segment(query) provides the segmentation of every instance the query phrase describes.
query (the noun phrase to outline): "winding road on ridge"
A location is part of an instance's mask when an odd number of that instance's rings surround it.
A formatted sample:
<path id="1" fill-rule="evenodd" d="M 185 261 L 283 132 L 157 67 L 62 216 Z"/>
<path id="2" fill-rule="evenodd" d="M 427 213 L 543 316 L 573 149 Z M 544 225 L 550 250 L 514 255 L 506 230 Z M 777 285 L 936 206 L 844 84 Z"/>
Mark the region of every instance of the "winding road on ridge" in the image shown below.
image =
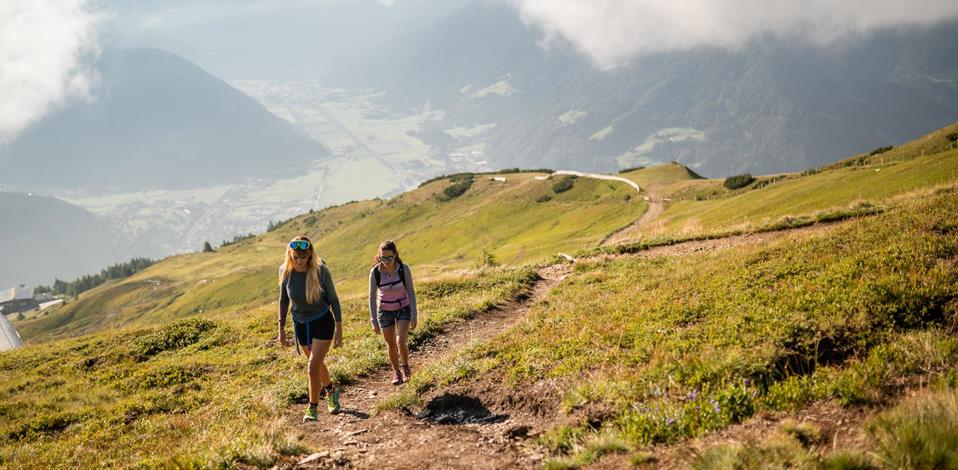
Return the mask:
<path id="1" fill-rule="evenodd" d="M 641 217 L 631 224 L 611 234 L 600 243 L 601 246 L 605 246 L 634 241 L 640 237 L 642 229 L 646 227 L 664 212 L 664 207 L 662 203 L 662 199 L 649 188 L 646 200 L 648 207 Z M 582 177 L 621 182 L 626 184 L 632 187 L 641 194 L 642 190 L 639 184 L 626 178 L 617 176 L 564 170 L 553 173 L 559 175 L 573 175 L 578 177 Z"/>

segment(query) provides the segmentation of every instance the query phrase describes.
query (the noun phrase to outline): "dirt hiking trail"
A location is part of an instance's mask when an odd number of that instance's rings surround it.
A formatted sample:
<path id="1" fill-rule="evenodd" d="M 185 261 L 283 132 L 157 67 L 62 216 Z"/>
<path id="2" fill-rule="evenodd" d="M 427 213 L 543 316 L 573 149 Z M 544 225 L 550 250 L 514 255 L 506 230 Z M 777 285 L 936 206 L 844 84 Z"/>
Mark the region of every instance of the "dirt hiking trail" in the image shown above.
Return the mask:
<path id="1" fill-rule="evenodd" d="M 548 456 L 531 438 L 570 418 L 559 416 L 557 406 L 563 392 L 557 384 L 545 382 L 523 390 L 511 390 L 502 382 L 473 380 L 429 392 L 423 398 L 425 406 L 414 414 L 401 411 L 375 412 L 377 404 L 406 385 L 391 386 L 392 370 L 387 367 L 342 387 L 342 413 L 330 416 L 321 402 L 318 422 L 301 423 L 304 404 L 293 404 L 288 409 L 283 421 L 303 438 L 301 443 L 312 449 L 324 449 L 316 453 L 282 458 L 273 469 L 363 468 L 494 468 L 540 468 Z M 572 273 L 572 264 L 558 264 L 539 269 L 540 279 L 531 289 L 500 306 L 450 326 L 440 334 L 411 350 L 410 360 L 414 375 L 429 364 L 449 359 L 473 342 L 488 340 L 511 327 L 524 317 L 531 307 L 547 298 L 551 290 Z M 601 255 L 591 258 L 680 256 L 738 246 L 764 243 L 775 238 L 827 231 L 842 224 L 832 223 L 775 232 L 735 236 L 705 241 L 692 241 L 654 248 L 630 255 Z"/>
<path id="2" fill-rule="evenodd" d="M 375 407 L 380 401 L 406 385 L 395 386 L 390 383 L 392 372 L 388 367 L 342 388 L 341 414 L 331 416 L 321 403 L 318 422 L 300 423 L 304 405 L 296 404 L 289 407 L 286 419 L 304 436 L 303 445 L 328 450 L 280 463 L 277 468 L 476 468 L 510 468 L 534 466 L 545 457 L 522 444 L 521 437 L 526 435 L 531 426 L 521 416 L 495 413 L 484 406 L 492 397 L 444 393 L 428 402 L 419 417 L 398 411 L 387 411 L 376 414 Z M 554 265 L 539 270 L 540 280 L 527 292 L 501 306 L 450 326 L 440 335 L 429 340 L 411 352 L 410 360 L 414 375 L 425 365 L 448 358 L 474 341 L 486 340 L 506 330 L 523 317 L 530 307 L 544 298 L 552 288 L 571 273 L 570 265 Z"/>

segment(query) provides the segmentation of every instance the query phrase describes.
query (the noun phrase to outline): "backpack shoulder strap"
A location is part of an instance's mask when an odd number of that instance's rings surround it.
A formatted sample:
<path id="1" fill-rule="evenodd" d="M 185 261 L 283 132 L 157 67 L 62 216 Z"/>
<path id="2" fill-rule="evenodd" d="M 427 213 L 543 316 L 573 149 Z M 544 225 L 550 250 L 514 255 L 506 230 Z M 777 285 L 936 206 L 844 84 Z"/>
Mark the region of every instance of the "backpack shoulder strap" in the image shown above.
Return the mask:
<path id="1" fill-rule="evenodd" d="M 397 268 L 398 273 L 404 289 L 406 288 L 406 283 L 405 279 L 404 266 L 401 262 Z"/>
<path id="2" fill-rule="evenodd" d="M 379 269 L 378 265 L 373 268 L 374 277 L 378 288 L 381 284 L 381 274 Z"/>
<path id="3" fill-rule="evenodd" d="M 328 269 L 325 259 L 321 259 L 321 266 L 319 270 L 318 276 L 319 278 L 320 286 L 322 286 L 323 280 L 323 268 Z M 328 296 L 326 290 L 321 288 L 323 300 L 325 300 L 329 305 Z"/>

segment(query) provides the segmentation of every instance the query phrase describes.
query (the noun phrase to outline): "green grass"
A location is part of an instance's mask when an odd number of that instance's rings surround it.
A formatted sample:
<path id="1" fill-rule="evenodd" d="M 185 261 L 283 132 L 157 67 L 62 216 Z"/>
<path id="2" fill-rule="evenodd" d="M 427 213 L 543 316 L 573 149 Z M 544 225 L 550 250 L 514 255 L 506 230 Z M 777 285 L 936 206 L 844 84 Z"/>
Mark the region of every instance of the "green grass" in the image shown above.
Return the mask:
<path id="1" fill-rule="evenodd" d="M 958 151 L 950 151 L 901 162 L 895 162 L 876 167 L 849 167 L 802 177 L 791 177 L 758 189 L 742 189 L 716 199 L 699 201 L 693 200 L 673 201 L 662 215 L 660 233 L 676 234 L 693 233 L 746 226 L 758 226 L 768 224 L 782 217 L 806 214 L 830 208 L 847 206 L 862 201 L 876 202 L 912 191 L 958 180 Z"/>
<path id="2" fill-rule="evenodd" d="M 517 326 L 489 341 L 468 344 L 450 359 L 422 368 L 403 392 L 382 401 L 379 409 L 417 406 L 428 391 L 466 380 L 502 380 L 517 390 L 546 380 L 564 387 L 560 407 L 572 424 L 553 429 L 539 441 L 555 453 L 549 465 L 559 468 L 586 465 L 611 452 L 637 451 L 653 444 L 677 442 L 746 420 L 758 411 L 787 412 L 824 399 L 848 405 L 884 406 L 915 376 L 957 382 L 958 341 L 953 335 L 958 294 L 957 150 L 932 153 L 940 144 L 937 134 L 877 155 L 808 174 L 758 178 L 756 185 L 732 191 L 721 188 L 721 180 L 697 180 L 678 164 L 627 172 L 627 176 L 665 195 L 695 196 L 670 204 L 659 233 L 635 244 L 592 250 L 608 234 L 636 219 L 646 207 L 625 184 L 581 178 L 561 194 L 529 173 L 507 175 L 506 185 L 480 177 L 454 199 L 442 197 L 451 180 L 438 180 L 389 201 L 373 200 L 346 204 L 288 220 L 269 232 L 210 253 L 173 256 L 125 280 L 111 281 L 33 319 L 16 323 L 30 347 L 0 355 L 0 463 L 37 467 L 112 465 L 183 466 L 269 466 L 281 455 L 304 452 L 279 420 L 289 405 L 305 398 L 303 359 L 275 346 L 276 273 L 288 239 L 306 233 L 331 267 L 344 305 L 345 346 L 333 352 L 328 363 L 335 378 L 344 383 L 387 364 L 383 343 L 369 328 L 365 299 L 369 262 L 381 240 L 395 239 L 416 276 L 422 315 L 411 342 L 418 345 L 450 325 L 527 290 L 538 277 L 531 267 L 554 261 L 557 252 L 628 254 L 676 242 L 850 220 L 821 234 L 786 234 L 776 242 L 684 256 L 585 261 Z M 756 443 L 755 456 L 778 455 L 795 465 L 816 461 L 804 449 L 813 432 L 796 428 L 782 433 L 782 444 L 770 450 Z M 887 429 L 908 427 L 892 416 L 887 426 L 875 425 L 875 442 L 905 442 Z M 736 462 L 753 454 L 716 449 L 714 462 Z M 853 468 L 858 454 L 835 455 L 823 464 Z"/>
<path id="3" fill-rule="evenodd" d="M 418 281 L 482 264 L 486 252 L 502 263 L 515 266 L 543 262 L 561 251 L 570 252 L 597 244 L 610 233 L 630 223 L 644 211 L 645 203 L 631 199 L 632 189 L 620 183 L 579 178 L 574 187 L 545 202 L 535 202 L 542 194 L 552 193 L 552 181 L 535 179 L 533 173 L 509 174 L 506 185 L 478 177 L 466 192 L 448 201 L 440 200 L 450 180 L 437 181 L 388 201 L 375 200 L 348 204 L 292 219 L 272 231 L 210 253 L 173 256 L 128 279 L 100 286 L 37 318 L 15 324 L 27 344 L 99 331 L 104 328 L 150 324 L 198 315 L 208 318 L 227 318 L 242 310 L 276 301 L 276 272 L 284 254 L 285 242 L 296 235 L 307 234 L 331 268 L 340 296 L 347 299 L 365 297 L 368 271 L 379 243 L 386 239 L 396 239 L 403 257 L 411 266 Z"/>
<path id="4" fill-rule="evenodd" d="M 789 235 L 764 245 L 746 246 L 691 256 L 602 260 L 577 264 L 574 275 L 561 284 L 515 328 L 489 342 L 472 345 L 454 359 L 422 372 L 403 393 L 391 398 L 383 407 L 415 406 L 426 391 L 459 381 L 495 375 L 519 391 L 542 381 L 556 381 L 566 390 L 559 406 L 566 414 L 601 427 L 595 432 L 574 427 L 553 430 L 548 447 L 567 456 L 556 461 L 555 465 L 583 464 L 591 458 L 587 443 L 598 434 L 638 449 L 651 444 L 676 442 L 744 421 L 759 410 L 790 410 L 817 400 L 835 399 L 847 404 L 882 404 L 908 377 L 941 375 L 951 372 L 958 361 L 958 340 L 946 332 L 955 321 L 958 290 L 958 266 L 952 261 L 958 250 L 958 199 L 954 187 L 911 199 L 881 214 L 861 219 L 819 234 Z M 607 410 L 592 417 L 589 410 Z"/>
<path id="5" fill-rule="evenodd" d="M 389 201 L 375 200 L 347 204 L 291 219 L 270 232 L 211 253 L 173 256 L 130 278 L 98 287 L 65 304 L 15 324 L 27 344 L 94 332 L 106 328 L 148 324 L 199 315 L 209 318 L 228 317 L 236 312 L 275 301 L 271 280 L 283 255 L 285 241 L 297 235 L 308 234 L 331 267 L 343 298 L 363 297 L 371 258 L 380 241 L 394 238 L 419 280 L 481 264 L 488 253 L 503 265 L 529 265 L 549 260 L 558 252 L 581 252 L 594 247 L 610 234 L 634 221 L 645 211 L 646 203 L 635 197 L 631 188 L 619 183 L 578 178 L 571 190 L 556 194 L 550 180 L 536 180 L 534 173 L 507 174 L 506 185 L 480 177 L 460 195 L 448 201 L 443 192 L 455 183 L 448 179 L 439 179 Z M 703 180 L 680 164 L 661 165 L 622 174 L 664 197 L 673 197 L 664 214 L 647 230 L 638 245 L 647 246 L 797 227 L 880 211 L 888 199 L 917 190 L 958 180 L 958 149 L 935 154 L 946 147 L 943 130 L 878 155 L 839 162 L 833 168 L 805 176 L 759 177 L 755 185 L 730 192 L 721 186 L 721 180 Z M 628 251 L 637 247 L 617 248 Z"/>
<path id="6" fill-rule="evenodd" d="M 857 430 L 865 437 L 856 449 L 833 449 L 826 443 L 814 438 L 820 434 L 815 426 L 805 423 L 786 422 L 780 425 L 777 433 L 763 440 L 750 439 L 739 445 L 719 444 L 708 449 L 693 461 L 693 469 L 775 468 L 840 469 L 848 470 L 958 468 L 958 389 L 947 388 L 942 390 L 925 390 L 886 411 L 877 414 Z"/>
<path id="7" fill-rule="evenodd" d="M 216 320 L 193 318 L 146 329 L 125 328 L 56 342 L 53 350 L 47 345 L 32 346 L 0 354 L 0 466 L 31 468 L 66 468 L 103 466 L 172 466 L 231 467 L 241 464 L 269 467 L 279 456 L 307 452 L 281 419 L 290 403 L 306 402 L 305 360 L 291 349 L 275 347 L 275 310 L 263 306 Z M 453 324 L 528 290 L 537 277 L 533 270 L 497 269 L 421 283 L 419 295 L 421 309 L 419 325 L 410 342 L 417 345 Z M 387 360 L 382 339 L 373 333 L 362 301 L 352 300 L 345 318 L 344 347 L 332 351 L 327 362 L 335 379 L 342 384 L 386 365 Z"/>
<path id="8" fill-rule="evenodd" d="M 674 163 L 644 168 L 623 173 L 619 175 L 637 183 L 641 188 L 645 189 L 654 184 L 658 185 L 680 181 L 696 180 L 702 178 L 683 165 Z"/>

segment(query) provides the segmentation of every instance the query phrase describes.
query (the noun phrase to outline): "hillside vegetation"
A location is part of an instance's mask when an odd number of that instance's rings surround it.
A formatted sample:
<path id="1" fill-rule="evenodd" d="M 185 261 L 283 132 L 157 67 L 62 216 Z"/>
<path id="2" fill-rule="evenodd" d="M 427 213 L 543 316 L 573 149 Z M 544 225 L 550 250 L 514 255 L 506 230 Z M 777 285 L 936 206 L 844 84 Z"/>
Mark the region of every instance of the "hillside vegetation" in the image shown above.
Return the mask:
<path id="1" fill-rule="evenodd" d="M 753 186 L 727 191 L 720 180 L 698 179 L 678 164 L 625 173 L 668 202 L 655 236 L 630 245 L 596 248 L 609 235 L 640 217 L 647 203 L 625 184 L 579 177 L 562 193 L 536 174 L 508 174 L 504 184 L 483 175 L 438 180 L 391 200 L 354 202 L 280 222 L 272 231 L 217 250 L 167 258 L 130 277 L 102 284 L 52 312 L 17 324 L 30 346 L 0 355 L 0 466 L 43 467 L 81 466 L 266 467 L 317 450 L 289 426 L 289 407 L 305 400 L 304 359 L 275 344 L 276 272 L 288 239 L 305 232 L 331 267 L 344 302 L 345 344 L 330 355 L 331 373 L 342 383 L 361 382 L 387 365 L 383 341 L 370 330 L 365 305 L 366 276 L 378 242 L 393 238 L 415 273 L 422 314 L 411 342 L 416 346 L 507 302 L 524 302 L 528 313 L 501 334 L 451 350 L 451 356 L 419 367 L 412 381 L 365 412 L 413 410 L 450 387 L 498 407 L 528 407 L 555 419 L 528 444 L 546 452 L 554 469 L 598 463 L 613 467 L 657 461 L 657 452 L 762 416 L 791 416 L 822 403 L 873 414 L 888 408 L 865 425 L 871 434 L 847 447 L 813 445 L 815 429 L 782 427 L 788 438 L 713 446 L 693 464 L 703 468 L 734 468 L 756 462 L 812 467 L 858 461 L 858 468 L 897 467 L 891 456 L 907 451 L 918 467 L 948 466 L 956 460 L 919 460 L 927 452 L 900 443 L 923 441 L 958 448 L 956 415 L 949 410 L 958 382 L 958 310 L 958 150 L 939 148 L 939 132 L 909 144 L 800 174 L 759 176 Z M 558 252 L 583 254 L 569 274 L 535 302 L 526 300 Z M 937 421 L 935 426 L 921 425 L 915 410 Z M 916 389 L 916 398 L 898 405 L 901 395 Z M 471 179 L 464 191 L 445 189 Z M 810 223 L 814 226 L 790 232 L 780 230 Z M 677 240 L 708 240 L 670 247 Z M 779 231 L 731 238 L 728 234 Z"/>
<path id="2" fill-rule="evenodd" d="M 836 400 L 845 405 L 882 405 L 919 376 L 935 383 L 952 384 L 958 372 L 958 342 L 952 333 L 958 325 L 958 268 L 953 261 L 958 249 L 958 192 L 952 187 L 907 202 L 886 213 L 830 229 L 786 236 L 766 244 L 747 245 L 691 256 L 635 256 L 611 260 L 602 258 L 576 264 L 575 273 L 513 330 L 419 376 L 405 394 L 392 398 L 393 406 L 417 406 L 417 398 L 439 383 L 468 379 L 482 382 L 504 378 L 513 394 L 535 389 L 540 382 L 559 381 L 560 409 L 580 424 L 556 428 L 541 441 L 554 452 L 571 456 L 561 464 L 584 464 L 611 450 L 641 450 L 651 445 L 672 443 L 747 420 L 756 413 L 795 410 L 820 400 Z"/>
<path id="3" fill-rule="evenodd" d="M 0 467 L 43 468 L 147 465 L 151 466 L 210 467 L 240 464 L 269 465 L 277 456 L 304 451 L 291 431 L 278 424 L 289 403 L 306 403 L 303 362 L 291 349 L 275 347 L 275 309 L 263 306 L 232 315 L 229 319 L 217 320 L 194 318 L 165 324 L 159 327 L 115 330 L 57 342 L 56 352 L 46 347 L 30 347 L 0 355 Z M 420 324 L 410 340 L 414 345 L 430 337 L 449 324 L 464 320 L 524 291 L 537 278 L 532 270 L 499 270 L 424 283 L 419 286 Z M 387 365 L 384 342 L 370 330 L 364 300 L 354 299 L 344 304 L 344 348 L 333 350 L 327 362 L 336 381 L 344 382 Z"/>
<path id="4" fill-rule="evenodd" d="M 125 280 L 109 283 L 81 295 L 79 299 L 34 320 L 16 324 L 27 344 L 127 325 L 149 325 L 200 314 L 207 318 L 231 317 L 236 311 L 275 301 L 277 269 L 284 255 L 285 243 L 296 235 L 306 234 L 329 265 L 341 296 L 349 298 L 364 295 L 371 261 L 381 240 L 396 239 L 403 258 L 409 261 L 418 280 L 474 267 L 483 262 L 483 252 L 488 252 L 499 262 L 517 266 L 544 261 L 559 252 L 594 245 L 609 233 L 624 226 L 643 212 L 645 205 L 628 186 L 615 182 L 580 179 L 571 190 L 558 194 L 552 190 L 552 180 L 537 180 L 534 174 L 509 174 L 504 184 L 478 175 L 467 192 L 444 203 L 439 199 L 450 180 L 437 181 L 388 201 L 377 200 L 352 203 L 297 217 L 260 236 L 225 247 L 216 252 L 173 256 Z M 547 202 L 536 202 L 538 196 L 551 195 Z"/>
<path id="5" fill-rule="evenodd" d="M 946 137 L 948 133 L 958 130 L 958 125 L 953 125 L 881 154 L 871 156 L 864 154 L 820 168 L 801 173 L 759 177 L 755 183 L 743 189 L 731 191 L 722 186 L 722 179 L 677 181 L 659 186 L 659 193 L 663 198 L 670 199 L 664 212 L 650 232 L 654 234 L 688 234 L 740 227 L 754 227 L 772 223 L 783 217 L 804 215 L 863 202 L 873 203 L 915 190 L 948 183 L 958 178 L 958 149 L 952 149 Z"/>

